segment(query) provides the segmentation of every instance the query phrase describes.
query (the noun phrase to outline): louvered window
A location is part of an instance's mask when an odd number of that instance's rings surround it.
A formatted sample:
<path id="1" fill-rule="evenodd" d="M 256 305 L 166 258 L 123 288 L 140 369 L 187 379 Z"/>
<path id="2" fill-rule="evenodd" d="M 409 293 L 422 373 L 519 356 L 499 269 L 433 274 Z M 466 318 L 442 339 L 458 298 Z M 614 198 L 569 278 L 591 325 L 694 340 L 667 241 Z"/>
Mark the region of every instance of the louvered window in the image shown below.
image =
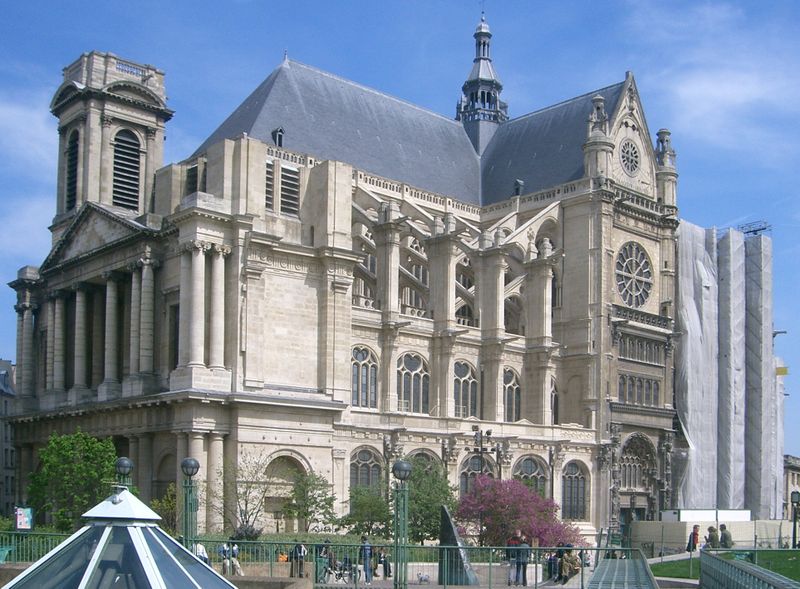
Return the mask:
<path id="1" fill-rule="evenodd" d="M 281 213 L 299 215 L 300 185 L 300 174 L 299 170 L 286 167 L 281 168 Z"/>
<path id="2" fill-rule="evenodd" d="M 186 187 L 185 194 L 191 194 L 197 192 L 198 188 L 198 167 L 196 164 L 186 169 Z"/>
<path id="3" fill-rule="evenodd" d="M 78 131 L 73 131 L 69 136 L 67 148 L 66 169 L 66 178 L 65 209 L 68 211 L 74 209 L 76 205 L 77 193 L 78 162 L 79 135 Z"/>
<path id="4" fill-rule="evenodd" d="M 130 130 L 122 130 L 115 136 L 113 175 L 113 188 L 112 193 L 114 205 L 130 209 L 138 209 L 139 203 L 140 163 L 140 145 L 136 136 Z"/>
<path id="5" fill-rule="evenodd" d="M 275 183 L 275 169 L 274 162 L 268 160 L 266 163 L 265 188 L 265 206 L 267 210 L 274 211 Z"/>

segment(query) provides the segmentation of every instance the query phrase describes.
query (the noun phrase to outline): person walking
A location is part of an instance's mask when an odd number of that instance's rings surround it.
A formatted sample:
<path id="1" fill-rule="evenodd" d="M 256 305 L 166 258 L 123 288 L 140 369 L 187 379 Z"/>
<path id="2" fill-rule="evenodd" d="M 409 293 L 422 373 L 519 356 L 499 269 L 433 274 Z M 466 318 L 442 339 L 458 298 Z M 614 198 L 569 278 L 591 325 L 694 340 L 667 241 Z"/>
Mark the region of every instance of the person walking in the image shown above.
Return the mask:
<path id="1" fill-rule="evenodd" d="M 365 583 L 367 585 L 371 585 L 372 579 L 372 569 L 371 565 L 372 553 L 372 548 L 368 540 L 367 536 L 362 536 L 361 539 L 362 543 L 359 552 L 359 559 L 363 568 Z"/>
<path id="2" fill-rule="evenodd" d="M 517 549 L 516 564 L 516 569 L 515 584 L 518 585 L 527 586 L 527 568 L 531 553 L 531 548 L 527 538 L 525 535 L 521 535 L 519 544 Z"/>
<path id="3" fill-rule="evenodd" d="M 732 548 L 734 544 L 731 533 L 727 528 L 726 524 L 720 524 L 720 547 L 728 549 Z"/>
<path id="4" fill-rule="evenodd" d="M 520 542 L 521 530 L 516 530 L 512 536 L 507 540 L 506 547 L 506 554 L 509 564 L 508 578 L 507 581 L 508 586 L 512 586 L 512 583 L 516 584 L 516 564 L 517 548 Z"/>
<path id="5" fill-rule="evenodd" d="M 295 544 L 290 553 L 291 566 L 290 567 L 290 577 L 304 578 L 304 570 L 305 560 L 308 552 L 307 549 L 303 543 L 296 539 L 294 539 Z"/>
<path id="6" fill-rule="evenodd" d="M 230 552 L 230 571 L 231 575 L 238 576 L 244 576 L 243 571 L 241 567 L 238 559 L 239 553 L 239 547 L 235 540 L 231 537 Z"/>
<path id="7" fill-rule="evenodd" d="M 689 535 L 686 548 L 686 551 L 691 553 L 695 551 L 699 544 L 699 535 L 700 525 L 694 525 L 692 530 Z"/>

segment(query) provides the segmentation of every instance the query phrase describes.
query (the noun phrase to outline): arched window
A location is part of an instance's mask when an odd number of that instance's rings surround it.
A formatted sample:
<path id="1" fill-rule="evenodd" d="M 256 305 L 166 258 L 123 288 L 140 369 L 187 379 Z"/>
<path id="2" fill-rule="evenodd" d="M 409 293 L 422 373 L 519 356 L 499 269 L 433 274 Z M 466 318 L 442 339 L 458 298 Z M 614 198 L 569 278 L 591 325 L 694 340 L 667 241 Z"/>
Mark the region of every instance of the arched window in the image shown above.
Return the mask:
<path id="1" fill-rule="evenodd" d="M 620 403 L 624 403 L 627 401 L 626 388 L 626 376 L 619 376 L 618 389 L 618 399 Z"/>
<path id="2" fill-rule="evenodd" d="M 638 378 L 636 382 L 636 403 L 642 406 L 643 402 L 643 382 L 641 378 Z"/>
<path id="3" fill-rule="evenodd" d="M 354 347 L 352 354 L 352 378 L 351 389 L 352 397 L 351 404 L 355 407 L 377 408 L 377 386 L 378 366 L 377 359 L 374 353 L 366 348 L 362 347 Z"/>
<path id="4" fill-rule="evenodd" d="M 350 474 L 350 484 L 351 488 L 358 487 L 378 487 L 382 480 L 381 465 L 381 461 L 377 454 L 371 449 L 361 449 L 351 457 Z"/>
<path id="5" fill-rule="evenodd" d="M 470 326 L 474 326 L 475 324 L 472 307 L 468 304 L 464 304 L 456 310 L 455 314 L 456 316 L 456 320 L 459 325 Z"/>
<path id="6" fill-rule="evenodd" d="M 659 391 L 659 383 L 654 381 L 653 386 L 653 405 L 656 406 L 660 406 Z"/>
<path id="7" fill-rule="evenodd" d="M 577 520 L 581 521 L 586 520 L 587 514 L 586 495 L 587 497 L 587 484 L 586 477 L 581 467 L 575 462 L 570 462 L 565 466 L 562 477 L 562 519 L 569 520 Z"/>
<path id="8" fill-rule="evenodd" d="M 505 368 L 503 376 L 504 405 L 505 421 L 510 422 L 518 421 L 521 417 L 521 388 L 519 384 L 519 379 L 516 373 L 511 368 Z"/>
<path id="9" fill-rule="evenodd" d="M 531 457 L 527 457 L 516 463 L 513 472 L 513 477 L 522 481 L 535 490 L 543 497 L 548 496 L 548 468 L 538 459 Z"/>
<path id="10" fill-rule="evenodd" d="M 454 391 L 455 409 L 456 417 L 478 417 L 478 389 L 475 371 L 470 365 L 465 362 L 456 362 L 454 366 Z"/>
<path id="11" fill-rule="evenodd" d="M 426 362 L 419 354 L 408 353 L 398 358 L 397 374 L 398 410 L 407 412 L 420 413 L 429 413 L 429 387 L 430 381 L 429 370 Z"/>
<path id="12" fill-rule="evenodd" d="M 628 376 L 628 404 L 635 404 L 635 380 L 632 376 Z"/>
<path id="13" fill-rule="evenodd" d="M 484 474 L 493 478 L 494 476 L 491 460 L 485 455 L 472 455 L 463 463 L 459 479 L 459 491 L 462 496 L 469 493 L 473 486 L 475 478 L 480 474 Z"/>
<path id="14" fill-rule="evenodd" d="M 135 134 L 129 130 L 123 129 L 116 134 L 114 144 L 113 180 L 112 197 L 114 205 L 135 210 L 139 208 L 140 178 L 140 143 Z"/>
<path id="15" fill-rule="evenodd" d="M 65 190 L 65 210 L 68 211 L 75 208 L 77 200 L 78 160 L 79 138 L 79 131 L 73 130 L 70 134 L 67 142 L 66 165 Z"/>
<path id="16" fill-rule="evenodd" d="M 552 423 L 554 425 L 560 424 L 559 415 L 559 396 L 555 379 L 551 380 L 551 401 Z"/>

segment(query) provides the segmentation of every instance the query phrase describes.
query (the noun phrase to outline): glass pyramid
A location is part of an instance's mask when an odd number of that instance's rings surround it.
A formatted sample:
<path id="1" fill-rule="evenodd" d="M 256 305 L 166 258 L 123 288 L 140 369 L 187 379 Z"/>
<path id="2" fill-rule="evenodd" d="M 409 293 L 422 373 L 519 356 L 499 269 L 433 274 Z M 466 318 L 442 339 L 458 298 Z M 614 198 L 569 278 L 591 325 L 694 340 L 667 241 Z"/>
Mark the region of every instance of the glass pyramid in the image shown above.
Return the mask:
<path id="1" fill-rule="evenodd" d="M 88 521 L 85 526 L 26 570 L 3 588 L 26 589 L 170 589 L 175 588 L 228 589 L 236 587 L 194 556 L 180 544 L 158 527 L 157 522 L 161 518 L 125 488 L 120 486 L 115 493 L 83 515 Z"/>

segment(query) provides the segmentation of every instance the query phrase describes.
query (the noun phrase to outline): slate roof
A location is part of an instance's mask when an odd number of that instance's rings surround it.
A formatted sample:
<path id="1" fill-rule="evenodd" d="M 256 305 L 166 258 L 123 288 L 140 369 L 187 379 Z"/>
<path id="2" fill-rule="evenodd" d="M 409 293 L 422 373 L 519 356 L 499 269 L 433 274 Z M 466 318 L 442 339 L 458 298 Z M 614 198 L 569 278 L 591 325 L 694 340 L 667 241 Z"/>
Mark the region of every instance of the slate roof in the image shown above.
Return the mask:
<path id="1" fill-rule="evenodd" d="M 592 96 L 604 95 L 606 113 L 614 113 L 626 83 L 621 82 L 500 124 L 482 157 L 478 157 L 461 123 L 369 88 L 293 60 L 286 59 L 211 135 L 195 152 L 196 156 L 221 139 L 238 137 L 243 133 L 273 145 L 272 131 L 283 128 L 283 147 L 315 157 L 346 162 L 361 170 L 470 203 L 486 205 L 505 200 L 513 194 L 515 179 L 523 180 L 525 194 L 578 179 L 583 175 L 583 145 L 587 135 L 587 119 L 592 110 Z"/>
<path id="2" fill-rule="evenodd" d="M 460 123 L 371 89 L 292 60 L 285 60 L 197 150 L 196 155 L 220 139 L 237 137 L 244 133 L 272 145 L 272 131 L 278 128 L 284 129 L 283 146 L 287 149 L 309 154 L 320 159 L 330 159 L 347 162 L 365 171 L 388 178 L 403 181 L 416 187 L 455 197 L 477 205 L 479 192 L 479 159 Z"/>
<path id="3" fill-rule="evenodd" d="M 598 94 L 604 97 L 606 113 L 613 113 L 626 83 L 621 82 L 506 122 L 500 125 L 482 156 L 482 204 L 486 205 L 505 200 L 513 195 L 515 179 L 524 180 L 524 193 L 533 192 L 575 180 L 583 177 L 583 144 L 587 139 L 588 118 L 592 110 L 592 98 Z"/>

